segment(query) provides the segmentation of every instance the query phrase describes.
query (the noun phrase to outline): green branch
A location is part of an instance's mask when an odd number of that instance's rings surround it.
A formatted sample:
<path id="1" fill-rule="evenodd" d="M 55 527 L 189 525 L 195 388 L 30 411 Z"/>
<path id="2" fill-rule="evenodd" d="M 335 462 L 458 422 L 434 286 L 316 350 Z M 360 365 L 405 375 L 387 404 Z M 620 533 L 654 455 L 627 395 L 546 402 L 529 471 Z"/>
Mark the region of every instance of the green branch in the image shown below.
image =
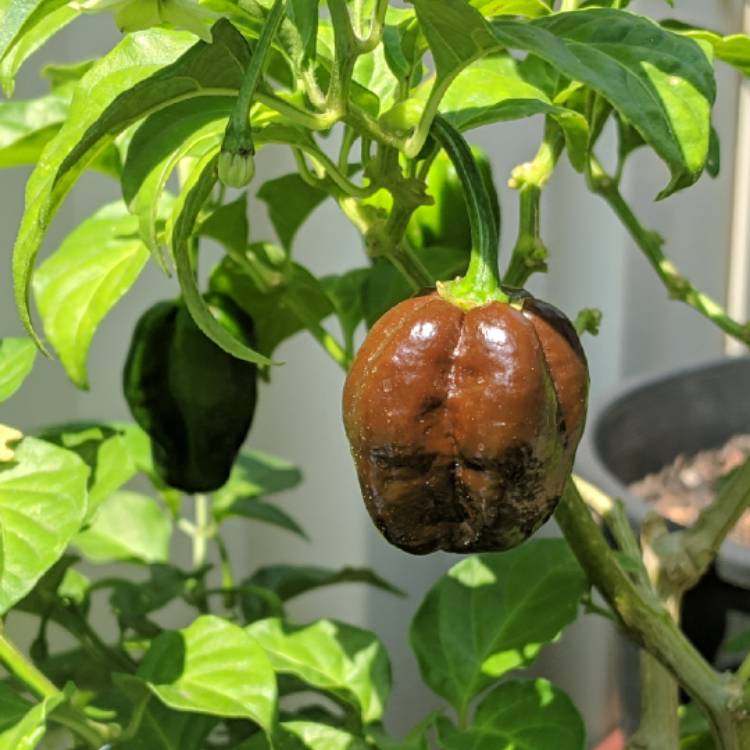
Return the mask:
<path id="1" fill-rule="evenodd" d="M 516 287 L 524 286 L 529 277 L 535 273 L 547 271 L 548 251 L 541 237 L 541 221 L 540 212 L 541 194 L 552 175 L 565 145 L 562 129 L 549 118 L 546 123 L 544 139 L 536 155 L 532 161 L 518 166 L 513 170 L 509 186 L 519 191 L 519 226 L 518 237 L 507 269 L 503 277 L 504 283 Z"/>
<path id="2" fill-rule="evenodd" d="M 680 683 L 702 709 L 710 721 L 714 736 L 722 750 L 741 750 L 750 730 L 740 684 L 716 673 L 684 635 L 661 602 L 655 597 L 648 597 L 628 576 L 618 563 L 572 480 L 567 485 L 556 513 L 556 518 L 571 548 L 593 584 L 613 609 L 632 638 L 658 660 Z"/>
<path id="3" fill-rule="evenodd" d="M 254 50 L 224 135 L 219 160 L 219 176 L 222 182 L 231 187 L 242 188 L 250 182 L 254 174 L 254 155 L 255 151 L 250 123 L 250 110 L 263 75 L 264 69 L 273 40 L 280 27 L 285 15 L 286 0 L 275 0 Z"/>
<path id="4" fill-rule="evenodd" d="M 699 290 L 687 279 L 681 275 L 663 251 L 664 240 L 657 233 L 644 228 L 622 195 L 614 178 L 607 174 L 596 159 L 592 158 L 589 167 L 588 181 L 591 190 L 602 197 L 610 206 L 631 235 L 665 286 L 671 298 L 681 301 L 693 308 L 716 325 L 723 331 L 750 347 L 750 324 L 740 323 L 732 318 L 720 304 Z"/>

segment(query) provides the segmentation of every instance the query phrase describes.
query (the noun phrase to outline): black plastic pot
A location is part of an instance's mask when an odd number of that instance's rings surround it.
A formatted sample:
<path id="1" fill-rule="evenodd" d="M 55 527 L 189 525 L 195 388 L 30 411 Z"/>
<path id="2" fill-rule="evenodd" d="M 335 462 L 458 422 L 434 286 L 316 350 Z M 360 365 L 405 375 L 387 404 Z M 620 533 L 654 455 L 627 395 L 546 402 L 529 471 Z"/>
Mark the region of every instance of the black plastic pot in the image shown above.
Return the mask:
<path id="1" fill-rule="evenodd" d="M 586 434 L 578 453 L 578 472 L 610 494 L 623 500 L 633 524 L 638 526 L 654 507 L 628 492 L 627 485 L 671 463 L 676 456 L 719 447 L 735 434 L 750 433 L 750 357 L 720 361 L 661 376 L 639 380 L 622 386 L 616 394 L 591 409 Z M 726 541 L 715 564 L 702 582 L 685 597 L 683 612 L 683 626 L 688 636 L 707 659 L 714 660 L 725 632 L 728 612 L 733 610 L 750 614 L 750 548 Z"/>

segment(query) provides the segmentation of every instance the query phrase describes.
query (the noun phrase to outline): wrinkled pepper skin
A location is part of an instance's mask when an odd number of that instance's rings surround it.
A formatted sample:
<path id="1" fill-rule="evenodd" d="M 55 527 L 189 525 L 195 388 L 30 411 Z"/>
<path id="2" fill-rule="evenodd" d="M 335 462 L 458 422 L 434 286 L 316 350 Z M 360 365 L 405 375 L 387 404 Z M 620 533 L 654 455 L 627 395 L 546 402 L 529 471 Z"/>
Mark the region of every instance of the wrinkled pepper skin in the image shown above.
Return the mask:
<path id="1" fill-rule="evenodd" d="M 157 303 L 143 315 L 135 328 L 123 375 L 124 393 L 134 419 L 151 437 L 154 469 L 166 484 L 189 493 L 210 492 L 224 485 L 252 423 L 257 400 L 257 369 L 255 365 L 235 358 L 221 349 L 202 333 L 182 303 L 172 301 Z M 254 337 L 253 323 L 249 316 L 227 297 L 213 293 L 204 298 L 218 321 L 237 338 L 252 347 Z"/>
<path id="2" fill-rule="evenodd" d="M 575 452 L 584 427 L 588 388 L 588 370 L 585 356 L 573 326 L 559 310 L 520 291 L 514 304 L 494 302 L 465 311 L 433 293 L 404 301 L 385 314 L 372 329 L 357 355 L 346 381 L 343 400 L 344 421 L 366 506 L 377 527 L 392 544 L 415 555 L 441 550 L 459 553 L 505 550 L 518 545 L 534 533 L 553 513 L 573 464 Z"/>

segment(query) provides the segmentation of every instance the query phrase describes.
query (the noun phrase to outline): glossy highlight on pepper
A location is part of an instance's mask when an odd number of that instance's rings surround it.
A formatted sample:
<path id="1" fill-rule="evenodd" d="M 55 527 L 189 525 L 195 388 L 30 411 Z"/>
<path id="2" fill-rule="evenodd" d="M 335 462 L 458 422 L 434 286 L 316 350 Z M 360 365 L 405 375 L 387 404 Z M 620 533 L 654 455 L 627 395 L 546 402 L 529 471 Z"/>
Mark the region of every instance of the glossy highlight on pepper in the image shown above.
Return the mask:
<path id="1" fill-rule="evenodd" d="M 343 399 L 344 421 L 366 506 L 377 527 L 391 543 L 410 553 L 424 554 L 439 550 L 462 553 L 511 549 L 532 535 L 552 515 L 570 471 L 585 421 L 588 380 L 587 362 L 574 328 L 561 311 L 520 291 L 511 304 L 494 302 L 464 310 L 434 293 L 406 300 L 385 314 L 373 327 L 358 354 L 348 376 Z"/>

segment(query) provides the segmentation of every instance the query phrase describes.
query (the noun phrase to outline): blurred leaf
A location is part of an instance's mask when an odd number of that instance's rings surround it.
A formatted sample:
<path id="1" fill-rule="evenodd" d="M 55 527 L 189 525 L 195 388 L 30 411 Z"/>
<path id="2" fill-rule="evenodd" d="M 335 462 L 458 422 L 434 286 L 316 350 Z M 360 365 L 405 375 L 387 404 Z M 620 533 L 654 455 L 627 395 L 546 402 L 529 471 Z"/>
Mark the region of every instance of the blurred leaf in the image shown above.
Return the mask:
<path id="1" fill-rule="evenodd" d="M 396 268 L 386 258 L 375 258 L 373 267 L 364 284 L 363 291 L 363 303 L 366 322 L 369 328 L 388 310 L 399 302 L 413 295 L 414 291 Z M 460 249 L 444 247 L 428 247 L 415 250 L 415 253 L 435 280 L 448 280 L 466 271 L 469 260 L 469 252 Z"/>
<path id="2" fill-rule="evenodd" d="M 733 637 L 723 644 L 723 649 L 731 653 L 743 653 L 750 652 L 750 630 L 747 630 Z"/>
<path id="3" fill-rule="evenodd" d="M 41 71 L 41 75 L 48 81 L 53 92 L 59 89 L 66 89 L 72 84 L 77 84 L 83 76 L 89 71 L 96 61 L 95 59 L 87 59 L 89 60 L 78 61 L 70 63 L 51 63 L 44 66 Z"/>
<path id="4" fill-rule="evenodd" d="M 4 683 L 0 683 L 0 733 L 17 724 L 26 714 L 32 705 L 29 701 L 19 695 L 8 685 Z"/>
<path id="5" fill-rule="evenodd" d="M 252 244 L 246 253 L 245 262 L 242 266 L 232 259 L 224 258 L 211 274 L 210 283 L 211 289 L 229 296 L 249 314 L 256 323 L 258 351 L 270 357 L 279 344 L 304 329 L 308 319 L 318 323 L 333 313 L 333 307 L 320 281 L 301 265 L 289 261 L 283 256 L 279 259 L 280 249 L 264 244 Z"/>
<path id="6" fill-rule="evenodd" d="M 306 721 L 288 721 L 281 724 L 278 733 L 274 739 L 275 747 L 282 747 L 286 750 L 367 750 L 372 747 L 359 738 L 344 730 L 321 723 Z M 266 738 L 260 734 L 238 746 L 235 750 L 271 750 L 271 746 Z"/>
<path id="7" fill-rule="evenodd" d="M 276 671 L 296 677 L 312 687 L 328 691 L 356 708 L 365 722 L 377 721 L 382 715 L 390 692 L 391 680 L 389 659 L 384 649 L 373 633 L 326 619 L 304 626 L 288 625 L 276 617 L 252 623 L 246 630 L 265 649 Z"/>
<path id="8" fill-rule="evenodd" d="M 15 462 L 0 466 L 0 531 L 4 562 L 0 575 L 0 614 L 3 614 L 28 593 L 42 576 L 62 555 L 70 540 L 80 528 L 87 509 L 87 497 L 86 484 L 89 471 L 85 464 L 73 453 L 37 439 L 26 438 L 17 445 Z"/>
<path id="9" fill-rule="evenodd" d="M 518 15 L 533 18 L 547 15 L 552 11 L 548 4 L 543 0 L 470 0 L 470 4 L 479 10 L 484 16 L 489 18 L 504 15 Z"/>
<path id="10" fill-rule="evenodd" d="M 153 637 L 161 632 L 161 628 L 148 621 L 147 616 L 159 610 L 174 600 L 181 597 L 187 592 L 191 576 L 170 565 L 152 564 L 149 568 L 149 579 L 141 582 L 122 579 L 111 579 L 107 586 L 113 590 L 110 596 L 110 606 L 122 629 L 129 627 L 149 637 Z"/>
<path id="11" fill-rule="evenodd" d="M 352 270 L 340 276 L 328 276 L 321 279 L 322 284 L 339 320 L 344 337 L 345 345 L 348 351 L 354 351 L 354 335 L 359 325 L 364 319 L 363 296 L 363 288 L 371 270 L 366 268 Z"/>
<path id="12" fill-rule="evenodd" d="M 225 485 L 213 494 L 213 511 L 219 519 L 240 499 L 250 499 L 286 491 L 298 485 L 302 479 L 302 474 L 298 468 L 284 459 L 258 451 L 245 450 L 240 454 L 233 467 L 229 479 Z"/>
<path id="13" fill-rule="evenodd" d="M 314 210 L 327 198 L 328 194 L 307 184 L 298 173 L 293 173 L 265 182 L 257 193 L 258 198 L 268 205 L 269 217 L 275 229 L 280 242 L 285 249 L 290 250 L 298 230 Z"/>
<path id="14" fill-rule="evenodd" d="M 39 744 L 45 735 L 47 718 L 52 711 L 66 698 L 61 692 L 58 696 L 45 699 L 28 710 L 26 714 L 10 728 L 0 732 L 0 750 L 34 750 Z"/>
<path id="15" fill-rule="evenodd" d="M 276 506 L 256 498 L 247 497 L 238 499 L 227 508 L 222 510 L 217 520 L 221 521 L 231 517 L 239 517 L 264 522 L 282 528 L 307 540 L 308 536 L 304 530 L 291 516 Z"/>
<path id="16" fill-rule="evenodd" d="M 53 94 L 30 100 L 8 101 L 0 102 L 0 167 L 5 168 L 36 163 L 46 143 L 53 138 L 60 128 L 68 113 L 69 101 L 67 97 Z"/>
<path id="17" fill-rule="evenodd" d="M 457 729 L 447 718 L 439 717 L 437 723 L 440 745 L 443 750 L 516 750 L 520 748 L 540 750 L 554 747 L 558 750 L 584 750 L 586 737 L 585 727 L 581 716 L 568 696 L 545 679 L 505 682 L 487 694 L 478 705 L 470 727 L 464 730 Z"/>
<path id="18" fill-rule="evenodd" d="M 287 7 L 288 16 L 298 31 L 301 42 L 303 57 L 303 61 L 308 61 L 314 59 L 318 32 L 319 14 L 319 0 L 290 0 Z"/>
<path id="19" fill-rule="evenodd" d="M 71 380 L 80 388 L 88 388 L 87 365 L 88 351 L 97 328 L 114 306 L 135 282 L 148 259 L 148 251 L 137 234 L 138 220 L 129 214 L 124 204 L 119 201 L 105 206 L 88 219 L 79 224 L 54 253 L 42 263 L 35 273 L 33 286 L 45 332 L 59 356 Z"/>
<path id="20" fill-rule="evenodd" d="M 128 436 L 129 425 L 103 422 L 67 423 L 46 428 L 37 436 L 42 440 L 67 449 L 77 454 L 90 469 L 88 484 L 89 499 L 86 520 L 90 520 L 101 503 L 133 477 L 137 468 Z"/>
<path id="21" fill-rule="evenodd" d="M 246 621 L 250 622 L 274 615 L 275 602 L 269 601 L 263 592 L 272 592 L 283 602 L 319 588 L 348 583 L 367 584 L 402 597 L 404 593 L 367 568 L 354 568 L 346 567 L 338 570 L 312 566 L 273 565 L 260 568 L 242 583 L 243 588 L 241 604 Z"/>
<path id="22" fill-rule="evenodd" d="M 26 60 L 59 31 L 77 18 L 79 12 L 68 5 L 62 0 L 45 0 L 28 20 L 4 55 L 0 54 L 0 83 L 7 94 L 11 96 L 14 89 L 14 78 Z M 13 0 L 12 4 L 19 5 L 18 0 Z M 4 19 L 0 19 L 0 24 L 4 23 Z"/>
<path id="23" fill-rule="evenodd" d="M 509 552 L 469 557 L 453 567 L 428 593 L 416 614 L 411 627 L 411 641 L 424 679 L 433 690 L 446 699 L 462 714 L 475 696 L 507 672 L 527 666 L 534 660 L 545 644 L 554 640 L 563 628 L 576 619 L 580 599 L 587 587 L 586 577 L 563 539 L 543 539 L 531 541 Z"/>
<path id="24" fill-rule="evenodd" d="M 199 234 L 216 240 L 227 247 L 240 253 L 244 253 L 247 247 L 249 239 L 249 224 L 247 214 L 247 193 L 243 192 L 238 199 L 230 203 L 222 205 L 211 213 L 200 225 L 198 229 Z"/>
<path id="25" fill-rule="evenodd" d="M 124 750 L 204 750 L 207 737 L 216 722 L 213 717 L 175 711 L 152 699 L 147 703 L 142 719 L 134 736 L 123 742 L 117 742 L 117 748 Z M 139 705 L 149 693 L 149 687 L 138 678 L 127 674 L 116 674 L 113 679 L 118 692 L 112 706 L 118 711 L 118 717 L 127 717 L 127 721 L 121 719 L 126 727 L 133 713 L 133 707 Z M 128 701 L 129 706 L 123 706 L 123 697 Z"/>
<path id="26" fill-rule="evenodd" d="M 71 541 L 87 559 L 96 562 L 129 561 L 146 563 L 167 562 L 169 558 L 169 548 L 172 532 L 172 522 L 155 500 L 147 496 L 131 492 L 120 491 L 109 496 L 100 506 L 90 526 Z"/>
<path id="27" fill-rule="evenodd" d="M 198 712 L 225 718 L 243 718 L 252 720 L 268 731 L 274 725 L 276 714 L 276 684 L 274 672 L 268 659 L 254 639 L 238 626 L 214 616 L 204 615 L 184 630 L 164 633 L 153 642 L 138 671 L 138 676 L 147 682 L 153 693 L 167 706 L 179 711 Z"/>
<path id="28" fill-rule="evenodd" d="M 0 340 L 0 402 L 8 399 L 19 389 L 32 369 L 37 351 L 32 340 L 21 338 L 6 338 Z"/>

